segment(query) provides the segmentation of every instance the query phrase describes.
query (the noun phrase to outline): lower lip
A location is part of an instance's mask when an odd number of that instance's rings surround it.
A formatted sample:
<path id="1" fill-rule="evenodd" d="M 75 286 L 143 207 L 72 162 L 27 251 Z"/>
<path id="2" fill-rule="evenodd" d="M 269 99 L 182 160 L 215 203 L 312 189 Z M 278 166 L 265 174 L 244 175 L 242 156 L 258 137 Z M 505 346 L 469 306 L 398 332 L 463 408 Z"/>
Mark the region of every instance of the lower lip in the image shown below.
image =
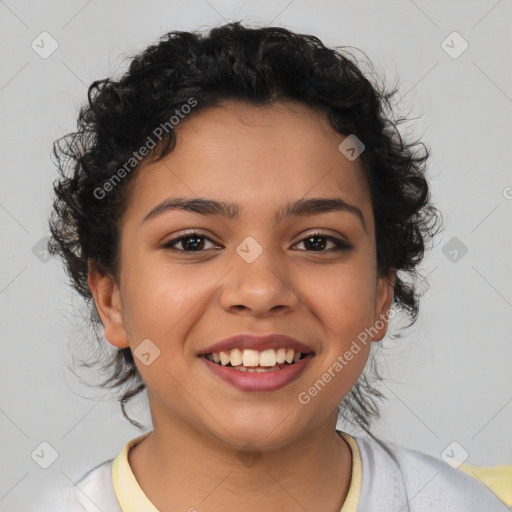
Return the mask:
<path id="1" fill-rule="evenodd" d="M 213 362 L 204 357 L 200 357 L 209 370 L 226 382 L 243 391 L 262 392 L 274 391 L 282 388 L 299 377 L 309 363 L 314 358 L 314 353 L 309 353 L 302 359 L 293 364 L 276 371 L 262 372 L 258 373 L 235 370 L 230 367 L 226 367 Z"/>

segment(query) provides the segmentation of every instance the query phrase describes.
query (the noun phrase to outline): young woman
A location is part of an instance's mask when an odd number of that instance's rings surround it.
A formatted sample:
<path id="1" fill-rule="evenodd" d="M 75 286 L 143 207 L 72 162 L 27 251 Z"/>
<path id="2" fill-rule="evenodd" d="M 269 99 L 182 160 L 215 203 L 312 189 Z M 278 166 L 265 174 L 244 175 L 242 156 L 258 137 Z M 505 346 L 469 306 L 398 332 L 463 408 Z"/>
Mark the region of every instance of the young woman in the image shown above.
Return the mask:
<path id="1" fill-rule="evenodd" d="M 419 143 L 404 143 L 391 116 L 389 100 L 394 93 L 369 82 L 348 54 L 325 47 L 319 39 L 277 27 L 251 28 L 233 22 L 206 34 L 171 32 L 134 59 L 124 77 L 93 82 L 89 90 L 89 105 L 80 112 L 78 131 L 54 145 L 62 177 L 56 182 L 51 251 L 63 257 L 74 286 L 91 305 L 92 317 L 116 351 L 103 365 L 112 372 L 105 385 L 123 388 L 121 407 L 147 388 L 153 429 L 128 442 L 120 454 L 90 471 L 78 482 L 68 510 L 138 511 L 394 511 L 504 511 L 509 509 L 485 483 L 428 455 L 376 439 L 369 429 L 380 395 L 372 383 L 373 346 L 386 335 L 389 319 L 398 308 L 414 322 L 419 308 L 417 291 L 410 281 L 439 220 L 424 173 L 428 152 L 418 152 Z M 335 429 L 340 416 L 363 428 L 369 435 L 353 436 Z"/>

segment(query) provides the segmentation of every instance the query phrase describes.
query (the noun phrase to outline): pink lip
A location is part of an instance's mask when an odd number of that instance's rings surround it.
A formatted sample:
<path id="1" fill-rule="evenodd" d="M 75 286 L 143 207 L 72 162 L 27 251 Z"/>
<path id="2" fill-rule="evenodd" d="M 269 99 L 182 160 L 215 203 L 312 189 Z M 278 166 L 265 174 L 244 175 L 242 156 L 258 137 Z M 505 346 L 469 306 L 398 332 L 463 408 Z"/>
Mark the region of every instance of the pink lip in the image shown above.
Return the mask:
<path id="1" fill-rule="evenodd" d="M 197 354 L 200 356 L 213 352 L 228 351 L 236 348 L 243 349 L 249 349 L 261 351 L 269 349 L 292 348 L 297 352 L 306 353 L 314 352 L 311 348 L 295 339 L 289 336 L 278 334 L 258 335 L 247 333 L 232 336 L 224 339 L 202 350 Z"/>
<path id="2" fill-rule="evenodd" d="M 276 371 L 261 373 L 252 373 L 236 370 L 231 367 L 226 367 L 208 360 L 206 357 L 200 357 L 209 370 L 222 379 L 237 388 L 244 391 L 261 392 L 275 391 L 285 386 L 295 380 L 300 376 L 314 356 L 314 353 L 309 353 L 302 359 L 293 364 Z"/>

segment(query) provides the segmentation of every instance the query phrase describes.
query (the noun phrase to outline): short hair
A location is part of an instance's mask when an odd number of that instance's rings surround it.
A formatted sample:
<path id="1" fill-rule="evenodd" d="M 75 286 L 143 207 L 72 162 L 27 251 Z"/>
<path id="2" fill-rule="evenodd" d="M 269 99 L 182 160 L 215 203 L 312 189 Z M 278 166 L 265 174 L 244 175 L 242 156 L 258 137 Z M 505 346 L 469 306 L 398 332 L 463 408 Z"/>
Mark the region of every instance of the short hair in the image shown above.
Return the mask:
<path id="1" fill-rule="evenodd" d="M 89 264 L 104 275 L 111 274 L 117 278 L 120 244 L 119 221 L 129 201 L 129 186 L 142 163 L 159 160 L 172 151 L 176 141 L 171 118 L 187 110 L 185 122 L 205 109 L 218 105 L 224 100 L 233 100 L 261 106 L 280 101 L 296 101 L 323 113 L 336 131 L 344 135 L 355 135 L 366 147 L 359 156 L 371 192 L 379 274 L 396 269 L 393 304 L 411 319 L 409 326 L 416 321 L 419 310 L 418 270 L 427 242 L 434 236 L 440 215 L 430 200 L 430 189 L 424 172 L 430 151 L 421 141 L 404 141 L 397 127 L 407 118 L 394 118 L 391 100 L 399 88 L 389 89 L 364 75 L 353 55 L 342 47 L 328 48 L 316 36 L 296 33 L 281 27 L 247 27 L 236 21 L 212 29 L 207 33 L 180 31 L 169 32 L 132 59 L 128 69 L 121 77 L 93 81 L 88 90 L 88 103 L 80 109 L 76 131 L 54 141 L 53 151 L 60 176 L 54 183 L 54 198 L 50 226 L 49 251 L 62 258 L 74 289 L 87 301 L 96 339 L 102 343 L 101 322 L 88 285 Z M 120 402 L 123 414 L 134 426 L 143 427 L 126 414 L 125 404 L 146 388 L 136 367 L 130 348 L 123 348 L 95 360 L 110 376 L 100 385 L 124 389 Z M 384 397 L 371 381 L 382 378 L 374 368 L 372 374 L 363 373 L 339 406 L 339 416 L 368 431 L 372 418 L 380 416 L 376 400 Z M 132 159 L 150 138 L 158 142 L 140 162 Z"/>

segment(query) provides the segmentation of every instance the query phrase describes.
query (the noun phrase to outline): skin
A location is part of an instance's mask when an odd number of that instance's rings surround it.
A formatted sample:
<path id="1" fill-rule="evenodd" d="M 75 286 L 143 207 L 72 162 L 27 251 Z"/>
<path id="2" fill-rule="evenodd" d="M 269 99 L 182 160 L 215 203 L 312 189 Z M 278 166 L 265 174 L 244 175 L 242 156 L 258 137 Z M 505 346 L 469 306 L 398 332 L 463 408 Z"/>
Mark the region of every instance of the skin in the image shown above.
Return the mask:
<path id="1" fill-rule="evenodd" d="M 350 448 L 336 432 L 337 407 L 360 376 L 369 355 L 371 343 L 384 337 L 393 296 L 394 271 L 383 277 L 377 274 L 374 220 L 369 190 L 359 158 L 350 162 L 337 147 L 346 138 L 331 127 L 324 115 L 294 101 L 263 107 L 229 101 L 184 120 L 176 128 L 177 146 L 164 160 L 140 168 L 121 226 L 119 282 L 90 269 L 89 284 L 104 326 L 106 340 L 116 347 L 134 349 L 147 338 L 162 352 L 148 367 L 135 358 L 139 371 L 148 388 L 154 432 L 129 452 L 129 463 L 143 491 L 159 510 L 244 511 L 319 510 L 339 512 L 350 486 L 352 458 Z M 214 375 L 197 356 L 199 351 L 226 337 L 243 332 L 288 334 L 309 345 L 316 354 L 300 378 L 277 391 L 256 393 L 238 390 Z M 173 209 L 142 223 L 146 213 L 170 196 L 201 197 L 237 202 L 242 208 L 240 219 L 230 219 Z M 362 210 L 366 231 L 357 215 L 341 211 L 283 219 L 276 225 L 274 215 L 286 202 L 311 197 L 339 197 Z M 312 386 L 360 334 L 380 319 L 383 325 L 333 380 L 306 405 L 299 402 L 298 395 Z M 186 251 L 188 242 L 175 244 L 175 251 L 161 245 L 193 228 L 212 240 L 202 239 L 202 252 Z M 317 230 L 352 244 L 352 249 L 333 253 L 331 241 L 317 249 L 306 240 Z M 236 247 L 250 235 L 264 250 L 250 265 L 236 253 Z M 244 464 L 237 456 L 246 445 L 255 446 L 261 458 L 253 465 Z"/>

